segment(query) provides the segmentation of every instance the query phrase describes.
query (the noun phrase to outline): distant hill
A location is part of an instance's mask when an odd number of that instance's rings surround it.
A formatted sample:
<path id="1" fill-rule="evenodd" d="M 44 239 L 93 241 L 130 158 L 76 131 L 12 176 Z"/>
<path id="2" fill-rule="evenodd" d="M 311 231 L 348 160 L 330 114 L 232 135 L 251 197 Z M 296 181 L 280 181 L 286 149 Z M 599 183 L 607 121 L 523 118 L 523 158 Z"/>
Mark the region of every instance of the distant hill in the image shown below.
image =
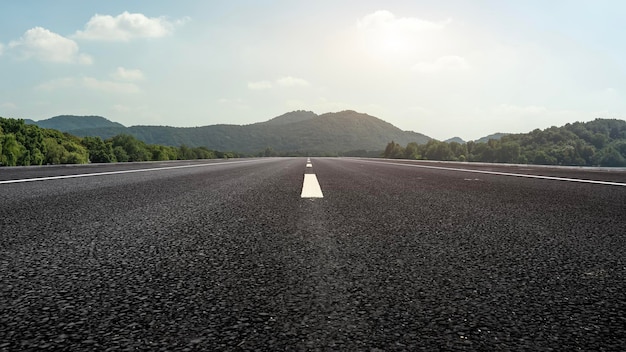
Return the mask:
<path id="1" fill-rule="evenodd" d="M 269 120 L 269 121 L 259 123 L 259 124 L 274 125 L 290 124 L 291 123 L 300 122 L 312 119 L 319 116 L 313 112 L 309 111 L 305 111 L 299 110 L 300 111 L 295 111 L 284 114 Z"/>
<path id="2" fill-rule="evenodd" d="M 485 143 L 489 141 L 490 139 L 499 140 L 503 137 L 510 134 L 507 133 L 495 133 L 481 138 L 477 140 L 474 141 L 477 143 Z"/>
<path id="3" fill-rule="evenodd" d="M 125 128 L 122 124 L 114 122 L 100 116 L 85 116 L 61 115 L 47 119 L 38 121 L 29 120 L 25 120 L 25 123 L 30 124 L 35 124 L 40 127 L 54 129 L 64 132 L 70 132 L 82 129 L 115 127 L 116 128 Z"/>
<path id="4" fill-rule="evenodd" d="M 467 143 L 461 138 L 459 137 L 453 137 L 443 141 L 447 143 L 455 142 L 461 144 Z"/>
<path id="5" fill-rule="evenodd" d="M 137 126 L 127 127 L 99 117 L 73 117 L 76 119 L 62 119 L 66 122 L 74 122 L 83 118 L 82 122 L 59 124 L 57 129 L 79 136 L 98 136 L 104 139 L 123 133 L 131 135 L 147 143 L 175 146 L 186 145 L 190 147 L 204 146 L 216 150 L 228 150 L 246 153 L 255 153 L 270 147 L 276 151 L 344 152 L 356 150 L 381 150 L 391 140 L 404 144 L 411 142 L 422 144 L 428 142 L 431 138 L 422 134 L 410 131 L 403 131 L 389 123 L 369 115 L 349 110 L 319 115 L 308 111 L 294 111 L 263 122 L 247 125 L 229 125 L 225 124 L 188 128 L 160 126 Z M 40 126 L 47 121 L 59 119 L 55 118 L 36 122 Z"/>

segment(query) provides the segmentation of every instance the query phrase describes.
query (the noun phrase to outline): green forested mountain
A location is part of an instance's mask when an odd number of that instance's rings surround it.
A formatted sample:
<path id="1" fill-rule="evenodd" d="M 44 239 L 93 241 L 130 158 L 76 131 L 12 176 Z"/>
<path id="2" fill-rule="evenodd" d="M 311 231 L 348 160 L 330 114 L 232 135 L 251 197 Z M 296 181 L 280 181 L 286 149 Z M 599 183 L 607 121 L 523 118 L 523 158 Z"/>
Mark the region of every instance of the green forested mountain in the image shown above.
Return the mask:
<path id="1" fill-rule="evenodd" d="M 191 147 L 203 146 L 218 150 L 230 150 L 246 153 L 256 153 L 269 147 L 278 152 L 323 152 L 338 153 L 357 150 L 377 150 L 391 139 L 405 144 L 411 142 L 426 143 L 430 138 L 422 134 L 401 130 L 391 124 L 370 115 L 349 111 L 317 115 L 313 112 L 301 111 L 294 111 L 264 122 L 247 125 L 214 125 L 201 127 L 185 128 L 158 126 L 139 126 L 125 127 L 118 125 L 113 125 L 74 129 L 70 130 L 72 134 L 79 136 L 96 136 L 106 139 L 122 133 L 131 135 L 147 143 L 175 146 L 184 145 Z"/>
<path id="2" fill-rule="evenodd" d="M 479 143 L 485 143 L 492 139 L 499 140 L 504 136 L 508 135 L 508 133 L 495 133 L 486 136 L 474 141 L 474 142 Z"/>
<path id="3" fill-rule="evenodd" d="M 261 122 L 257 124 L 274 125 L 290 124 L 292 123 L 304 121 L 312 119 L 319 116 L 313 112 L 309 111 L 298 110 L 300 111 L 295 111 L 284 114 L 269 120 L 265 122 Z"/>
<path id="4" fill-rule="evenodd" d="M 469 142 L 462 144 L 454 142 L 448 143 L 432 140 L 423 145 L 409 143 L 404 147 L 393 141 L 387 144 L 384 156 L 391 158 L 402 158 L 436 160 L 471 161 L 532 164 L 588 166 L 626 167 L 626 121 L 614 119 L 597 119 L 586 123 L 577 122 L 560 127 L 553 127 L 543 130 L 536 129 L 529 133 L 504 135 L 499 139 L 491 139 L 485 142 Z"/>
<path id="5" fill-rule="evenodd" d="M 107 128 L 111 127 L 116 128 L 125 128 L 122 124 L 114 122 L 100 116 L 84 116 L 60 115 L 44 120 L 37 121 L 27 120 L 24 122 L 29 123 L 33 123 L 43 128 L 55 129 L 64 132 L 71 132 L 75 130 L 94 128 Z"/>
<path id="6" fill-rule="evenodd" d="M 449 143 L 454 142 L 459 143 L 461 144 L 466 143 L 462 138 L 458 137 L 453 137 L 444 141 L 444 142 Z"/>

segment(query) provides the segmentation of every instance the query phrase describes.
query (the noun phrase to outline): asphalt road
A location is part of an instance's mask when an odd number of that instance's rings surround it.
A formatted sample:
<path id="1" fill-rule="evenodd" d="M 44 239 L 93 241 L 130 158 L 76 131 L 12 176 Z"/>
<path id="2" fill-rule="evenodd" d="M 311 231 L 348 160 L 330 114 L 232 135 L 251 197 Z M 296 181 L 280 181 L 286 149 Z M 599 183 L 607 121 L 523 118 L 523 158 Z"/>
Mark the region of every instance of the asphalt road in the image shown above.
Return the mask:
<path id="1" fill-rule="evenodd" d="M 41 350 L 101 351 L 175 350 L 348 350 L 353 351 L 438 350 L 548 350 L 621 351 L 626 345 L 626 185 L 626 171 L 517 167 L 354 159 L 312 158 L 312 169 L 302 157 L 207 162 L 0 169 L 0 351 Z M 304 175 L 315 172 L 324 198 L 300 198 Z M 610 183 L 588 183 L 462 171 L 449 168 L 596 180 Z M 99 176 L 6 183 L 10 180 L 105 172 Z M 109 174 L 121 168 L 135 172 Z"/>

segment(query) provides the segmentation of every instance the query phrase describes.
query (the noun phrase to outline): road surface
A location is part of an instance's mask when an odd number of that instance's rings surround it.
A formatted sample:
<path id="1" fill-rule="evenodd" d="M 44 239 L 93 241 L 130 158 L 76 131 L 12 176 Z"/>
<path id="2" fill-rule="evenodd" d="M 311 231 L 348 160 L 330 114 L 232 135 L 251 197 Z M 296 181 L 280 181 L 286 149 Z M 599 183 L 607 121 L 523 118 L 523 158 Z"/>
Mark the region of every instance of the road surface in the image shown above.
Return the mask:
<path id="1" fill-rule="evenodd" d="M 357 350 L 361 351 L 438 350 L 622 350 L 626 344 L 626 171 L 616 171 L 514 166 L 437 163 L 367 159 L 311 158 L 309 168 L 305 157 L 252 159 L 0 169 L 0 351 L 37 350 L 230 350 Z M 306 173 L 311 181 L 315 196 L 306 196 L 303 185 Z"/>

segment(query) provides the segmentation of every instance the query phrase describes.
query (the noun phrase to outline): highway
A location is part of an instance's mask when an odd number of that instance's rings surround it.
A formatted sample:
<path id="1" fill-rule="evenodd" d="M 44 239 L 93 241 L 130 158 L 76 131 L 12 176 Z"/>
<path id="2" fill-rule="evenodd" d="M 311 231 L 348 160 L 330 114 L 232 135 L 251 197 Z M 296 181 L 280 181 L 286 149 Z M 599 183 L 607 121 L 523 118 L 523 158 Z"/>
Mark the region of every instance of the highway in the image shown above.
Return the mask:
<path id="1" fill-rule="evenodd" d="M 626 345 L 626 170 L 613 170 L 336 158 L 304 158 L 263 158 L 255 159 L 11 168 L 0 168 L 0 351 L 40 350 L 109 351 L 297 350 L 302 351 L 416 351 L 623 350 Z"/>

